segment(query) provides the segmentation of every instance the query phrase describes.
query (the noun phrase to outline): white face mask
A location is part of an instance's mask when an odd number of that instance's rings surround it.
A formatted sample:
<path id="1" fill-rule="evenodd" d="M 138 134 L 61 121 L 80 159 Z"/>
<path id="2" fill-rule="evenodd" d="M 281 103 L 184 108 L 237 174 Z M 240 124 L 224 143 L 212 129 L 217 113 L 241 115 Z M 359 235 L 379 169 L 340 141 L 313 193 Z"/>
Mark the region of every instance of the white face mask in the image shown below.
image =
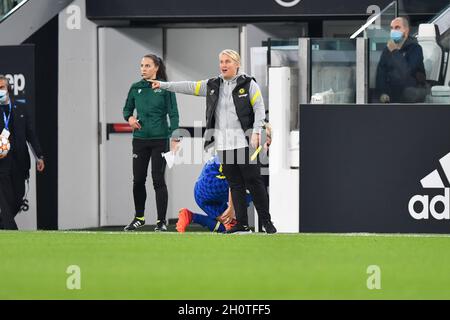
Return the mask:
<path id="1" fill-rule="evenodd" d="M 5 104 L 8 100 L 8 91 L 6 90 L 0 90 L 0 104 Z"/>

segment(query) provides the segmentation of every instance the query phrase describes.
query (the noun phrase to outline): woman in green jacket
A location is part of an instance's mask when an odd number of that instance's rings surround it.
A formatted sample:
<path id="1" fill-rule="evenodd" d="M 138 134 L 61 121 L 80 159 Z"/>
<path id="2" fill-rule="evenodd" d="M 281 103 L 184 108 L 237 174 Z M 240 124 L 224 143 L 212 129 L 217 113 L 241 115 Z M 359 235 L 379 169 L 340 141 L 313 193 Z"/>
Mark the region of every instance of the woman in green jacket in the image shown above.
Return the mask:
<path id="1" fill-rule="evenodd" d="M 164 175 L 166 163 L 161 154 L 168 151 L 169 145 L 169 139 L 171 139 L 170 146 L 172 150 L 176 150 L 179 139 L 172 135 L 179 125 L 179 117 L 175 94 L 161 89 L 152 90 L 150 80 L 158 80 L 167 81 L 165 66 L 161 58 L 153 54 L 148 54 L 142 58 L 140 67 L 142 80 L 131 86 L 123 111 L 124 118 L 133 129 L 133 192 L 135 208 L 135 216 L 131 223 L 124 228 L 125 231 L 133 231 L 145 224 L 145 204 L 147 195 L 145 185 L 149 163 L 151 158 L 151 173 L 156 196 L 157 214 L 157 221 L 155 231 L 166 231 L 166 217 L 168 198 L 168 193 Z M 169 116 L 170 124 L 166 121 Z M 133 115 L 136 109 L 136 116 Z"/>

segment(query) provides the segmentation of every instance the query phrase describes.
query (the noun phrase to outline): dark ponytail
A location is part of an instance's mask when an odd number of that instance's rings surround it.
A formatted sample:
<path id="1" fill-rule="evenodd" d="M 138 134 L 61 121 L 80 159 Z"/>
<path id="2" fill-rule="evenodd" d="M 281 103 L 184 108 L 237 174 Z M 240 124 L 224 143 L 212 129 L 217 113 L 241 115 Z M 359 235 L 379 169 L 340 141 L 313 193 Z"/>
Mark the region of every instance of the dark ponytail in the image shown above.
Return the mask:
<path id="1" fill-rule="evenodd" d="M 151 58 L 154 63 L 157 68 L 158 66 L 158 71 L 156 76 L 157 80 L 168 81 L 168 77 L 167 77 L 165 64 L 161 58 L 154 54 L 148 54 L 143 57 L 145 58 Z"/>

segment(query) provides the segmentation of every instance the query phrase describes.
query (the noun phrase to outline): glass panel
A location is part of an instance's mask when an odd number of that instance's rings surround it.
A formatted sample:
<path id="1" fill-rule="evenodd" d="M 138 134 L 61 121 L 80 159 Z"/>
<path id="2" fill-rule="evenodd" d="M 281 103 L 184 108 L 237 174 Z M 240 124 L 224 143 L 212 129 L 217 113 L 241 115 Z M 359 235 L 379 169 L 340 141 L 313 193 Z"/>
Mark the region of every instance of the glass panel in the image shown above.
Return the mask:
<path id="1" fill-rule="evenodd" d="M 385 38 L 389 37 L 390 31 L 390 25 L 391 21 L 397 17 L 397 2 L 393 2 L 385 8 L 378 14 L 374 15 L 358 30 L 351 36 L 352 39 L 364 35 L 365 38 Z"/>
<path id="2" fill-rule="evenodd" d="M 364 30 L 365 36 L 369 38 L 369 90 L 368 95 L 370 103 L 409 103 L 450 104 L 450 88 L 448 84 L 446 71 L 448 58 L 448 40 L 446 32 L 450 26 L 448 22 L 450 15 L 450 9 L 447 8 L 434 17 L 431 22 L 437 24 L 441 33 L 440 37 L 433 26 L 424 26 L 422 32 L 418 34 L 416 28 L 411 27 L 410 35 L 422 48 L 424 59 L 419 63 L 412 50 L 399 51 L 404 54 L 410 54 L 407 58 L 396 57 L 387 55 L 383 63 L 379 62 L 390 38 L 390 24 L 396 16 L 396 8 L 392 6 L 385 9 L 380 16 L 379 25 L 373 24 Z M 405 72 L 404 64 L 408 64 L 409 71 Z"/>
<path id="3" fill-rule="evenodd" d="M 282 40 L 272 39 L 270 41 L 271 48 L 270 55 L 270 67 L 291 67 L 291 121 L 290 125 L 292 130 L 297 127 L 298 111 L 298 107 L 299 103 L 298 99 L 299 95 L 298 62 L 298 39 L 286 39 Z M 251 74 L 257 81 L 260 87 L 263 98 L 267 108 L 268 106 L 268 58 L 268 42 L 264 41 L 261 47 L 255 47 L 251 48 Z"/>
<path id="4" fill-rule="evenodd" d="M 376 39 L 388 39 L 390 36 L 390 25 L 393 19 L 397 18 L 397 3 L 393 2 L 380 13 L 379 17 L 377 17 L 374 23 L 369 26 L 365 29 L 365 38 Z"/>
<path id="5" fill-rule="evenodd" d="M 0 21 L 7 17 L 10 12 L 11 14 L 11 11 L 20 5 L 27 1 L 28 0 L 0 0 Z"/>
<path id="6" fill-rule="evenodd" d="M 391 54 L 387 54 L 383 55 L 383 51 L 387 49 L 387 43 L 389 39 L 376 39 L 369 39 L 369 88 L 368 97 L 369 103 L 421 103 L 425 102 L 426 92 L 426 77 L 425 73 L 419 71 L 420 67 L 413 67 L 415 71 L 411 71 L 409 75 L 404 72 L 405 68 L 403 63 L 399 60 L 399 57 Z M 382 56 L 384 56 L 384 62 L 380 61 Z M 400 59 L 404 59 L 406 64 L 407 59 L 400 57 Z M 415 65 L 419 66 L 419 62 Z"/>
<path id="7" fill-rule="evenodd" d="M 379 38 L 369 39 L 369 86 L 368 99 L 369 103 L 380 103 L 379 95 L 378 91 L 376 87 L 376 78 L 378 65 L 383 51 L 386 47 L 386 44 L 390 37 L 386 37 L 384 38 Z"/>
<path id="8" fill-rule="evenodd" d="M 356 103 L 356 39 L 311 39 L 311 103 L 324 104 L 345 104 Z"/>
<path id="9" fill-rule="evenodd" d="M 412 49 L 407 49 L 400 51 L 403 55 L 393 55 L 386 49 L 388 40 L 384 39 L 369 39 L 369 103 L 407 103 L 450 104 L 450 70 L 447 66 L 448 58 L 448 52 L 445 46 L 440 46 L 434 30 L 431 26 L 425 26 L 429 28 L 425 32 L 419 33 L 417 39 L 410 40 L 408 47 L 420 45 L 423 55 L 423 60 L 419 61 L 416 57 L 417 56 Z M 384 62 L 380 61 L 382 56 L 384 56 Z M 416 45 L 410 43 L 418 41 Z M 386 50 L 386 54 L 382 55 L 384 50 Z M 404 68 L 407 64 L 408 69 Z"/>

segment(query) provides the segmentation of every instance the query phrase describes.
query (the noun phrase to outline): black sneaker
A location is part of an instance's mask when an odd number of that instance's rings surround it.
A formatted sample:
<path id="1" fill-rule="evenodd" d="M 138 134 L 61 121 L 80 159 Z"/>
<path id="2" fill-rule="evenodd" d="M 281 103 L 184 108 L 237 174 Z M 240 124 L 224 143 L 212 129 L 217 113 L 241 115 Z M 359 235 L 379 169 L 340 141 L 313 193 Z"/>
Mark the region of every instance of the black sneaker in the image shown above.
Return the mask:
<path id="1" fill-rule="evenodd" d="M 268 221 L 262 222 L 262 227 L 263 231 L 264 231 L 268 234 L 273 234 L 277 232 L 277 230 L 273 224 L 270 220 L 266 220 Z"/>
<path id="2" fill-rule="evenodd" d="M 136 218 L 134 218 L 132 222 L 128 225 L 124 227 L 124 231 L 133 231 L 145 225 L 145 220 L 141 220 Z"/>
<path id="3" fill-rule="evenodd" d="M 156 232 L 163 232 L 167 231 L 167 229 L 166 222 L 161 220 L 158 220 L 156 226 L 154 230 Z"/>
<path id="4" fill-rule="evenodd" d="M 245 234 L 252 233 L 252 231 L 247 225 L 243 225 L 238 223 L 229 230 L 225 231 L 226 234 Z"/>

